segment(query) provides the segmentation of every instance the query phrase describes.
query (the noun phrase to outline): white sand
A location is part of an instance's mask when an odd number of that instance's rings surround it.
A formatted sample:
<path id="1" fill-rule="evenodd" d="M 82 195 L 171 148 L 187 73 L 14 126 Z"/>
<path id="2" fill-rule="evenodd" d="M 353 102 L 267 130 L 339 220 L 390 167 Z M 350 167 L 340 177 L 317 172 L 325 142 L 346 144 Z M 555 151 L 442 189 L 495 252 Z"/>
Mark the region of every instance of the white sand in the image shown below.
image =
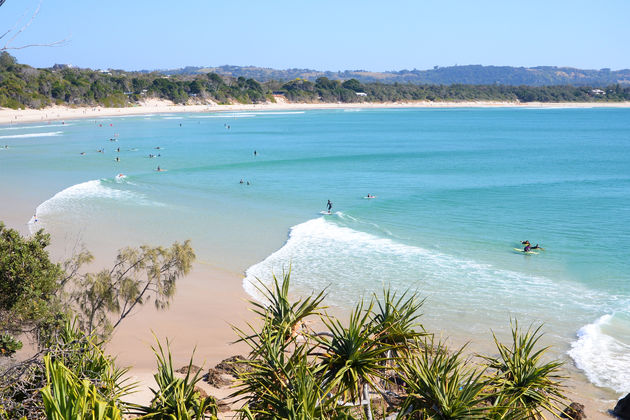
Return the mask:
<path id="1" fill-rule="evenodd" d="M 427 101 L 384 103 L 289 103 L 282 97 L 276 97 L 276 103 L 219 105 L 214 103 L 191 105 L 177 105 L 165 100 L 151 99 L 139 105 L 121 108 L 55 106 L 39 110 L 32 109 L 14 110 L 0 107 L 0 124 L 13 124 L 31 122 L 59 120 L 69 120 L 81 118 L 97 119 L 103 117 L 160 113 L 191 113 L 210 112 L 249 111 L 253 110 L 264 111 L 281 110 L 375 108 L 409 108 L 413 107 L 424 108 L 486 107 L 541 108 L 630 108 L 630 102 L 610 103 L 542 103 L 534 102 L 528 103 L 485 101 L 471 102 L 431 102 Z"/>

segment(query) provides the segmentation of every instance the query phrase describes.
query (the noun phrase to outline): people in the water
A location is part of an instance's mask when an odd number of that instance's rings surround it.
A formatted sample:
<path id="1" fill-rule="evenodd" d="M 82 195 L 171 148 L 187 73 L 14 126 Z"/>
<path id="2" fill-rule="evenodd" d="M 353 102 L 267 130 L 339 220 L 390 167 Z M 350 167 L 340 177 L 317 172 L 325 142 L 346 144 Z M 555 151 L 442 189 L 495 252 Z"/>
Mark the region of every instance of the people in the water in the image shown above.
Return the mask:
<path id="1" fill-rule="evenodd" d="M 120 162 L 120 158 L 118 157 L 116 157 L 115 160 L 116 162 Z"/>
<path id="2" fill-rule="evenodd" d="M 243 184 L 244 183 L 243 179 L 240 179 L 240 182 L 238 183 Z"/>
<path id="3" fill-rule="evenodd" d="M 375 198 L 375 196 L 370 194 L 369 192 L 367 195 L 367 198 Z"/>
<path id="4" fill-rule="evenodd" d="M 327 200 L 327 209 L 328 213 L 330 213 L 332 208 L 332 202 L 329 200 Z"/>
<path id="5" fill-rule="evenodd" d="M 544 248 L 540 247 L 538 243 L 534 246 L 532 246 L 530 242 L 527 240 L 523 241 L 520 242 L 524 245 L 524 252 L 528 252 L 532 250 L 539 249 L 543 250 Z"/>
<path id="6" fill-rule="evenodd" d="M 253 153 L 255 157 L 256 155 L 257 157 L 257 152 L 255 149 Z"/>

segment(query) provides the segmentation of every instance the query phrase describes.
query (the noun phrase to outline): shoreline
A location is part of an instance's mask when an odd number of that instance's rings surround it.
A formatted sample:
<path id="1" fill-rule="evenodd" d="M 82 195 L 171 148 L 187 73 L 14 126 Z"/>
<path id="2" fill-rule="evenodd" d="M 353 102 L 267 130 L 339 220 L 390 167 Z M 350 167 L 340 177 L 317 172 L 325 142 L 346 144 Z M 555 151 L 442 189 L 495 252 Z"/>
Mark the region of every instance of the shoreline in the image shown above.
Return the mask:
<path id="1" fill-rule="evenodd" d="M 376 103 L 377 102 L 361 103 L 289 103 L 285 101 L 281 101 L 274 103 L 218 105 L 213 103 L 194 105 L 176 105 L 169 101 L 152 99 L 137 106 L 121 108 L 56 106 L 42 109 L 25 109 L 16 110 L 4 108 L 0 108 L 0 125 L 80 119 L 89 119 L 122 116 L 171 113 L 201 113 L 247 111 L 278 111 L 301 110 L 334 109 L 372 109 L 395 108 L 523 108 L 527 109 L 536 108 L 542 109 L 585 108 L 630 108 L 630 102 L 603 102 L 587 103 L 569 102 L 547 103 L 536 102 L 524 103 L 492 101 L 434 102 L 424 101 Z"/>
<path id="2" fill-rule="evenodd" d="M 155 362 L 150 346 L 154 344 L 153 331 L 162 341 L 165 335 L 173 339 L 172 349 L 176 368 L 187 363 L 195 345 L 198 345 L 194 363 L 200 365 L 206 360 L 205 368 L 211 367 L 224 358 L 241 352 L 238 348 L 229 344 L 236 338 L 228 323 L 243 327 L 245 323 L 253 318 L 244 300 L 249 298 L 242 286 L 243 275 L 239 272 L 225 270 L 220 267 L 209 267 L 204 264 L 195 264 L 195 268 L 190 276 L 181 279 L 178 291 L 170 309 L 163 312 L 157 312 L 148 306 L 134 317 L 125 321 L 108 347 L 108 353 L 117 354 L 122 366 L 132 364 L 135 368 L 130 372 L 143 382 L 143 386 L 150 384 Z M 603 400 L 601 388 L 596 388 L 585 379 L 571 375 L 567 383 L 577 401 L 587 404 L 587 412 L 590 418 L 610 418 L 604 411 L 615 405 Z M 485 335 L 479 343 L 482 347 L 491 346 L 491 339 Z M 176 111 L 170 110 L 164 112 L 214 112 L 218 110 L 209 110 L 191 111 L 187 109 Z M 110 249 L 91 249 L 97 257 L 103 252 L 114 251 Z M 251 110 L 258 111 L 272 110 L 261 105 Z M 277 110 L 298 109 L 305 108 L 273 108 Z M 146 114 L 147 109 L 141 111 L 131 115 Z M 341 105 L 333 108 L 343 109 L 349 107 Z M 146 398 L 145 394 L 139 393 L 138 398 Z M 332 109 L 322 106 L 314 109 Z M 364 106 L 356 106 L 353 108 L 369 108 Z M 249 314 L 239 318 L 239 314 Z M 382 108 L 377 105 L 370 108 Z M 456 337 L 463 340 L 468 337 Z M 303 104 L 289 104 L 298 106 Z"/>

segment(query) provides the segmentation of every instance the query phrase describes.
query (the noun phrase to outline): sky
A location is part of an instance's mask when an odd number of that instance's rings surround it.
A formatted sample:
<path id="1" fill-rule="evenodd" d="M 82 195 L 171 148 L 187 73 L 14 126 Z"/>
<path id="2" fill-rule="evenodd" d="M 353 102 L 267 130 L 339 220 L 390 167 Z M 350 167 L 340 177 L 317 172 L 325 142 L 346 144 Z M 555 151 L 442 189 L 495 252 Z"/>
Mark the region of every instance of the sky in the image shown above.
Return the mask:
<path id="1" fill-rule="evenodd" d="M 38 67 L 49 67 L 57 63 L 97 69 L 170 69 L 188 66 L 250 65 L 275 68 L 307 68 L 321 70 L 359 70 L 382 71 L 472 64 L 522 66 L 529 67 L 545 65 L 593 69 L 608 68 L 615 69 L 630 68 L 630 0 L 527 0 L 388 0 L 292 0 L 183 0 L 178 2 L 157 0 L 83 0 L 7 0 L 0 8 L 0 33 L 26 23 L 41 1 L 41 8 L 31 24 L 10 43 L 9 47 L 65 41 L 57 46 L 8 50 L 22 63 Z M 15 30 L 0 40 L 1 47 L 15 34 Z"/>

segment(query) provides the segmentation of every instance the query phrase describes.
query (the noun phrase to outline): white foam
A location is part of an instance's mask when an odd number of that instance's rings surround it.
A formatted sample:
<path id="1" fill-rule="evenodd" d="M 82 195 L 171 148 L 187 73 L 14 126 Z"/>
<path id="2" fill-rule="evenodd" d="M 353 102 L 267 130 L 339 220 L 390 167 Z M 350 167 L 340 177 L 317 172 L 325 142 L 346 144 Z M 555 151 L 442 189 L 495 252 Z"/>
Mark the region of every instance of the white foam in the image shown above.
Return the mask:
<path id="1" fill-rule="evenodd" d="M 358 226 L 357 218 L 340 213 L 307 221 L 291 228 L 287 242 L 280 249 L 246 270 L 243 287 L 254 299 L 262 300 L 255 286 L 257 278 L 269 285 L 272 273 L 278 274 L 291 267 L 294 290 L 300 295 L 328 288 L 327 304 L 347 307 L 387 285 L 396 290 L 416 289 L 428 299 L 431 309 L 425 317 L 459 323 L 463 317 L 485 329 L 499 327 L 511 317 L 532 321 L 540 317 L 567 345 L 571 342 L 570 333 L 576 322 L 585 322 L 588 314 L 630 308 L 630 296 L 617 294 L 613 299 L 609 293 L 591 289 L 581 284 L 498 268 L 494 266 L 403 243 L 390 237 L 381 237 L 338 225 L 349 221 Z M 609 318 L 603 317 L 598 323 L 584 327 L 570 354 L 580 369 L 584 370 L 595 384 L 626 392 L 630 392 L 630 348 L 613 337 L 630 337 L 630 329 L 607 335 L 601 332 L 601 326 Z"/>
<path id="2" fill-rule="evenodd" d="M 124 201 L 131 202 L 138 205 L 161 206 L 164 204 L 148 200 L 143 195 L 120 189 L 108 187 L 105 180 L 90 180 L 67 188 L 57 193 L 52 197 L 39 205 L 36 210 L 37 222 L 32 218 L 28 223 L 31 233 L 45 226 L 47 217 L 54 214 L 65 213 L 71 213 L 80 209 L 83 204 L 88 200 L 100 199 L 111 200 L 118 202 Z M 113 183 L 125 183 L 126 176 L 114 178 Z"/>
<path id="3" fill-rule="evenodd" d="M 630 393 L 630 345 L 621 342 L 605 332 L 606 327 L 610 327 L 615 315 L 607 314 L 600 317 L 596 321 L 581 328 L 577 333 L 578 339 L 572 343 L 571 348 L 568 353 L 579 369 L 583 370 L 591 382 L 598 386 L 611 388 L 620 393 Z"/>
<path id="4" fill-rule="evenodd" d="M 257 115 L 253 114 L 222 114 L 218 115 L 204 115 L 194 116 L 190 118 L 221 118 L 226 119 L 241 118 L 254 117 Z"/>
<path id="5" fill-rule="evenodd" d="M 56 131 L 54 132 L 33 133 L 14 135 L 10 135 L 0 136 L 0 139 L 21 138 L 41 137 L 45 137 L 58 136 L 64 133 L 61 131 Z"/>
<path id="6" fill-rule="evenodd" d="M 7 130 L 20 130 L 33 129 L 42 128 L 61 127 L 65 127 L 73 125 L 71 124 L 68 123 L 64 124 L 52 124 L 44 125 L 30 126 L 28 125 L 18 126 L 0 127 L 0 131 Z"/>

